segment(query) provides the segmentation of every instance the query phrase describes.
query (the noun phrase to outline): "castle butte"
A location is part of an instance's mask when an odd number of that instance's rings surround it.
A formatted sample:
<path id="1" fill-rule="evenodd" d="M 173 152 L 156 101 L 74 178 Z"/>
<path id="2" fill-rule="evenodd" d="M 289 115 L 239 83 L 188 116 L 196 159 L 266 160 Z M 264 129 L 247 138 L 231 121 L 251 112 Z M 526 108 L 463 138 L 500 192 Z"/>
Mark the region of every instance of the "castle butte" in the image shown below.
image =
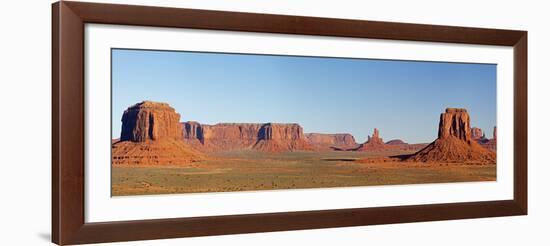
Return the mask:
<path id="1" fill-rule="evenodd" d="M 403 151 L 418 151 L 428 145 L 424 143 L 413 144 L 409 144 L 400 139 L 393 139 L 385 143 L 380 136 L 380 132 L 376 127 L 373 132 L 372 136 L 368 136 L 366 143 L 361 144 L 357 147 L 349 149 L 347 150 L 356 151 L 371 152 L 394 151 L 398 150 Z"/>
<path id="2" fill-rule="evenodd" d="M 496 163 L 496 153 L 483 147 L 472 138 L 472 133 L 470 125 L 470 117 L 466 109 L 456 108 L 448 108 L 440 115 L 440 119 L 438 133 L 438 138 L 433 142 L 413 155 L 406 157 L 406 161 L 435 162 L 450 162 L 477 163 L 492 164 Z"/>
<path id="3" fill-rule="evenodd" d="M 386 145 L 380 137 L 379 134 L 379 130 L 376 128 L 374 128 L 374 132 L 373 132 L 372 136 L 368 136 L 368 138 L 366 142 L 362 144 L 358 147 L 352 150 L 357 151 L 377 151 L 386 150 L 392 147 L 390 146 L 392 145 Z"/>
<path id="4" fill-rule="evenodd" d="M 131 106 L 124 111 L 122 118 L 122 129 L 120 139 L 116 142 L 112 144 L 112 164 L 148 165 L 169 164 L 188 164 L 202 159 L 201 154 L 187 145 L 182 140 L 181 134 L 180 115 L 171 107 L 165 103 L 160 103 L 145 101 Z"/>

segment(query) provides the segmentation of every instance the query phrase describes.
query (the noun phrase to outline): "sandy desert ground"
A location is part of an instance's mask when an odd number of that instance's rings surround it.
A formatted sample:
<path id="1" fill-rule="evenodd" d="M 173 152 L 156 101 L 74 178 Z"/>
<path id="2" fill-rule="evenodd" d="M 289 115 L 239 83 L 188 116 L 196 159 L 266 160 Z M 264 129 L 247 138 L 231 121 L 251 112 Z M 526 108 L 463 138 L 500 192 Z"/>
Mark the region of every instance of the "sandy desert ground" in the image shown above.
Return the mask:
<path id="1" fill-rule="evenodd" d="M 112 196 L 118 196 L 152 194 L 213 192 L 316 188 L 386 185 L 458 182 L 485 181 L 496 181 L 496 164 L 479 164 L 407 162 L 394 161 L 365 163 L 361 160 L 412 153 L 408 152 L 389 151 L 380 153 L 331 151 L 323 152 L 299 152 L 269 153 L 253 151 L 230 151 L 216 154 L 203 161 L 177 166 L 152 166 L 112 165 Z"/>

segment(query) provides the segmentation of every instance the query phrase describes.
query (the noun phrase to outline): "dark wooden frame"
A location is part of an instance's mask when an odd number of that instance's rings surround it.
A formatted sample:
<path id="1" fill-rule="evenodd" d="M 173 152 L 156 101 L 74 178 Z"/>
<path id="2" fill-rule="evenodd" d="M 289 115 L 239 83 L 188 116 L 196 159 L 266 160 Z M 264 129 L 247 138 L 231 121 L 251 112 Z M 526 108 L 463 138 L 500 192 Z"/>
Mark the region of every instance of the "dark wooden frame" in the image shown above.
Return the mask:
<path id="1" fill-rule="evenodd" d="M 53 4 L 52 9 L 52 241 L 60 245 L 120 241 L 276 231 L 428 221 L 519 215 L 527 215 L 527 31 L 520 31 L 428 25 L 309 17 L 213 11 L 155 7 L 69 2 L 62 1 Z M 494 201 L 347 209 L 221 216 L 92 223 L 85 223 L 84 216 L 84 23 L 94 23 L 219 30 L 315 35 L 346 37 L 457 43 L 511 46 L 514 52 L 514 199 Z"/>

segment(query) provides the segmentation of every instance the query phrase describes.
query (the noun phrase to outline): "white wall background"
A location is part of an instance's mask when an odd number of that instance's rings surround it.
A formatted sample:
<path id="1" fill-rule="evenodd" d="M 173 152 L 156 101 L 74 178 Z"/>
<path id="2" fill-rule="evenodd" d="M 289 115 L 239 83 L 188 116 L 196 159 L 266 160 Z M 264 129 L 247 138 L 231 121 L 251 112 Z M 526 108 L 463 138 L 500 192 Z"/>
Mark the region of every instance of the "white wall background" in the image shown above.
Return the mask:
<path id="1" fill-rule="evenodd" d="M 156 1 L 150 0 L 114 1 L 94 0 L 98 2 L 107 2 L 253 12 L 406 22 L 529 30 L 529 216 L 359 227 L 195 238 L 120 243 L 112 245 L 218 245 L 222 244 L 249 245 L 292 245 L 296 244 L 339 245 L 402 245 L 549 245 L 548 220 L 550 216 L 550 178 L 546 178 L 550 171 L 550 165 L 545 152 L 550 135 L 546 129 L 550 120 L 548 113 L 550 85 L 549 63 L 547 59 L 550 55 L 550 31 L 544 23 L 550 21 L 545 1 L 525 1 L 517 2 L 466 0 L 457 1 L 417 0 L 354 1 L 350 0 L 326 1 L 287 0 L 269 1 L 262 0 L 204 1 L 199 0 L 179 1 Z M 0 121 L 0 158 L 2 166 L 0 173 L 0 190 L 2 194 L 0 205 L 0 245 L 48 245 L 50 240 L 50 153 L 51 149 L 50 116 L 50 80 L 51 76 L 50 7 L 51 1 L 37 0 L 3 2 L 0 18 L 1 31 L 0 44 L 0 102 L 2 106 Z"/>

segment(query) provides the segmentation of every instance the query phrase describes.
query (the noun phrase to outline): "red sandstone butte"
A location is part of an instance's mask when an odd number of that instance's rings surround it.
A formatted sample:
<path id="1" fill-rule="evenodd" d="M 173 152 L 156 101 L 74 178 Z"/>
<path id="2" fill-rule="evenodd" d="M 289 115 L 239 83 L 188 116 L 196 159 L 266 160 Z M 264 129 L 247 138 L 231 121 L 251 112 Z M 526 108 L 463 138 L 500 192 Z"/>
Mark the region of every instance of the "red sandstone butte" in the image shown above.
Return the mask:
<path id="1" fill-rule="evenodd" d="M 122 141 L 143 142 L 150 140 L 161 140 L 165 139 L 176 140 L 181 140 L 181 126 L 179 123 L 180 115 L 171 107 L 167 104 L 148 101 L 143 101 L 145 102 L 138 103 L 125 110 L 122 117 L 122 128 L 120 140 Z"/>
<path id="2" fill-rule="evenodd" d="M 357 148 L 352 150 L 359 151 L 381 151 L 385 150 L 392 149 L 395 147 L 391 145 L 386 145 L 380 137 L 379 134 L 379 129 L 375 128 L 372 136 L 368 136 L 368 140 Z"/>
<path id="3" fill-rule="evenodd" d="M 407 158 L 409 161 L 432 162 L 467 163 L 471 163 L 496 164 L 496 154 L 493 152 L 484 148 L 471 138 L 470 117 L 466 109 L 456 108 L 447 108 L 440 116 L 439 128 L 438 133 L 438 138 L 433 142 L 423 149 Z"/>
<path id="4" fill-rule="evenodd" d="M 122 120 L 122 128 L 120 140 L 112 145 L 112 164 L 119 164 L 144 165 L 162 165 L 171 164 L 178 165 L 197 161 L 201 159 L 200 154 L 187 145 L 182 141 L 180 120 L 180 116 L 169 104 L 145 101 L 131 106 L 123 113 Z"/>

